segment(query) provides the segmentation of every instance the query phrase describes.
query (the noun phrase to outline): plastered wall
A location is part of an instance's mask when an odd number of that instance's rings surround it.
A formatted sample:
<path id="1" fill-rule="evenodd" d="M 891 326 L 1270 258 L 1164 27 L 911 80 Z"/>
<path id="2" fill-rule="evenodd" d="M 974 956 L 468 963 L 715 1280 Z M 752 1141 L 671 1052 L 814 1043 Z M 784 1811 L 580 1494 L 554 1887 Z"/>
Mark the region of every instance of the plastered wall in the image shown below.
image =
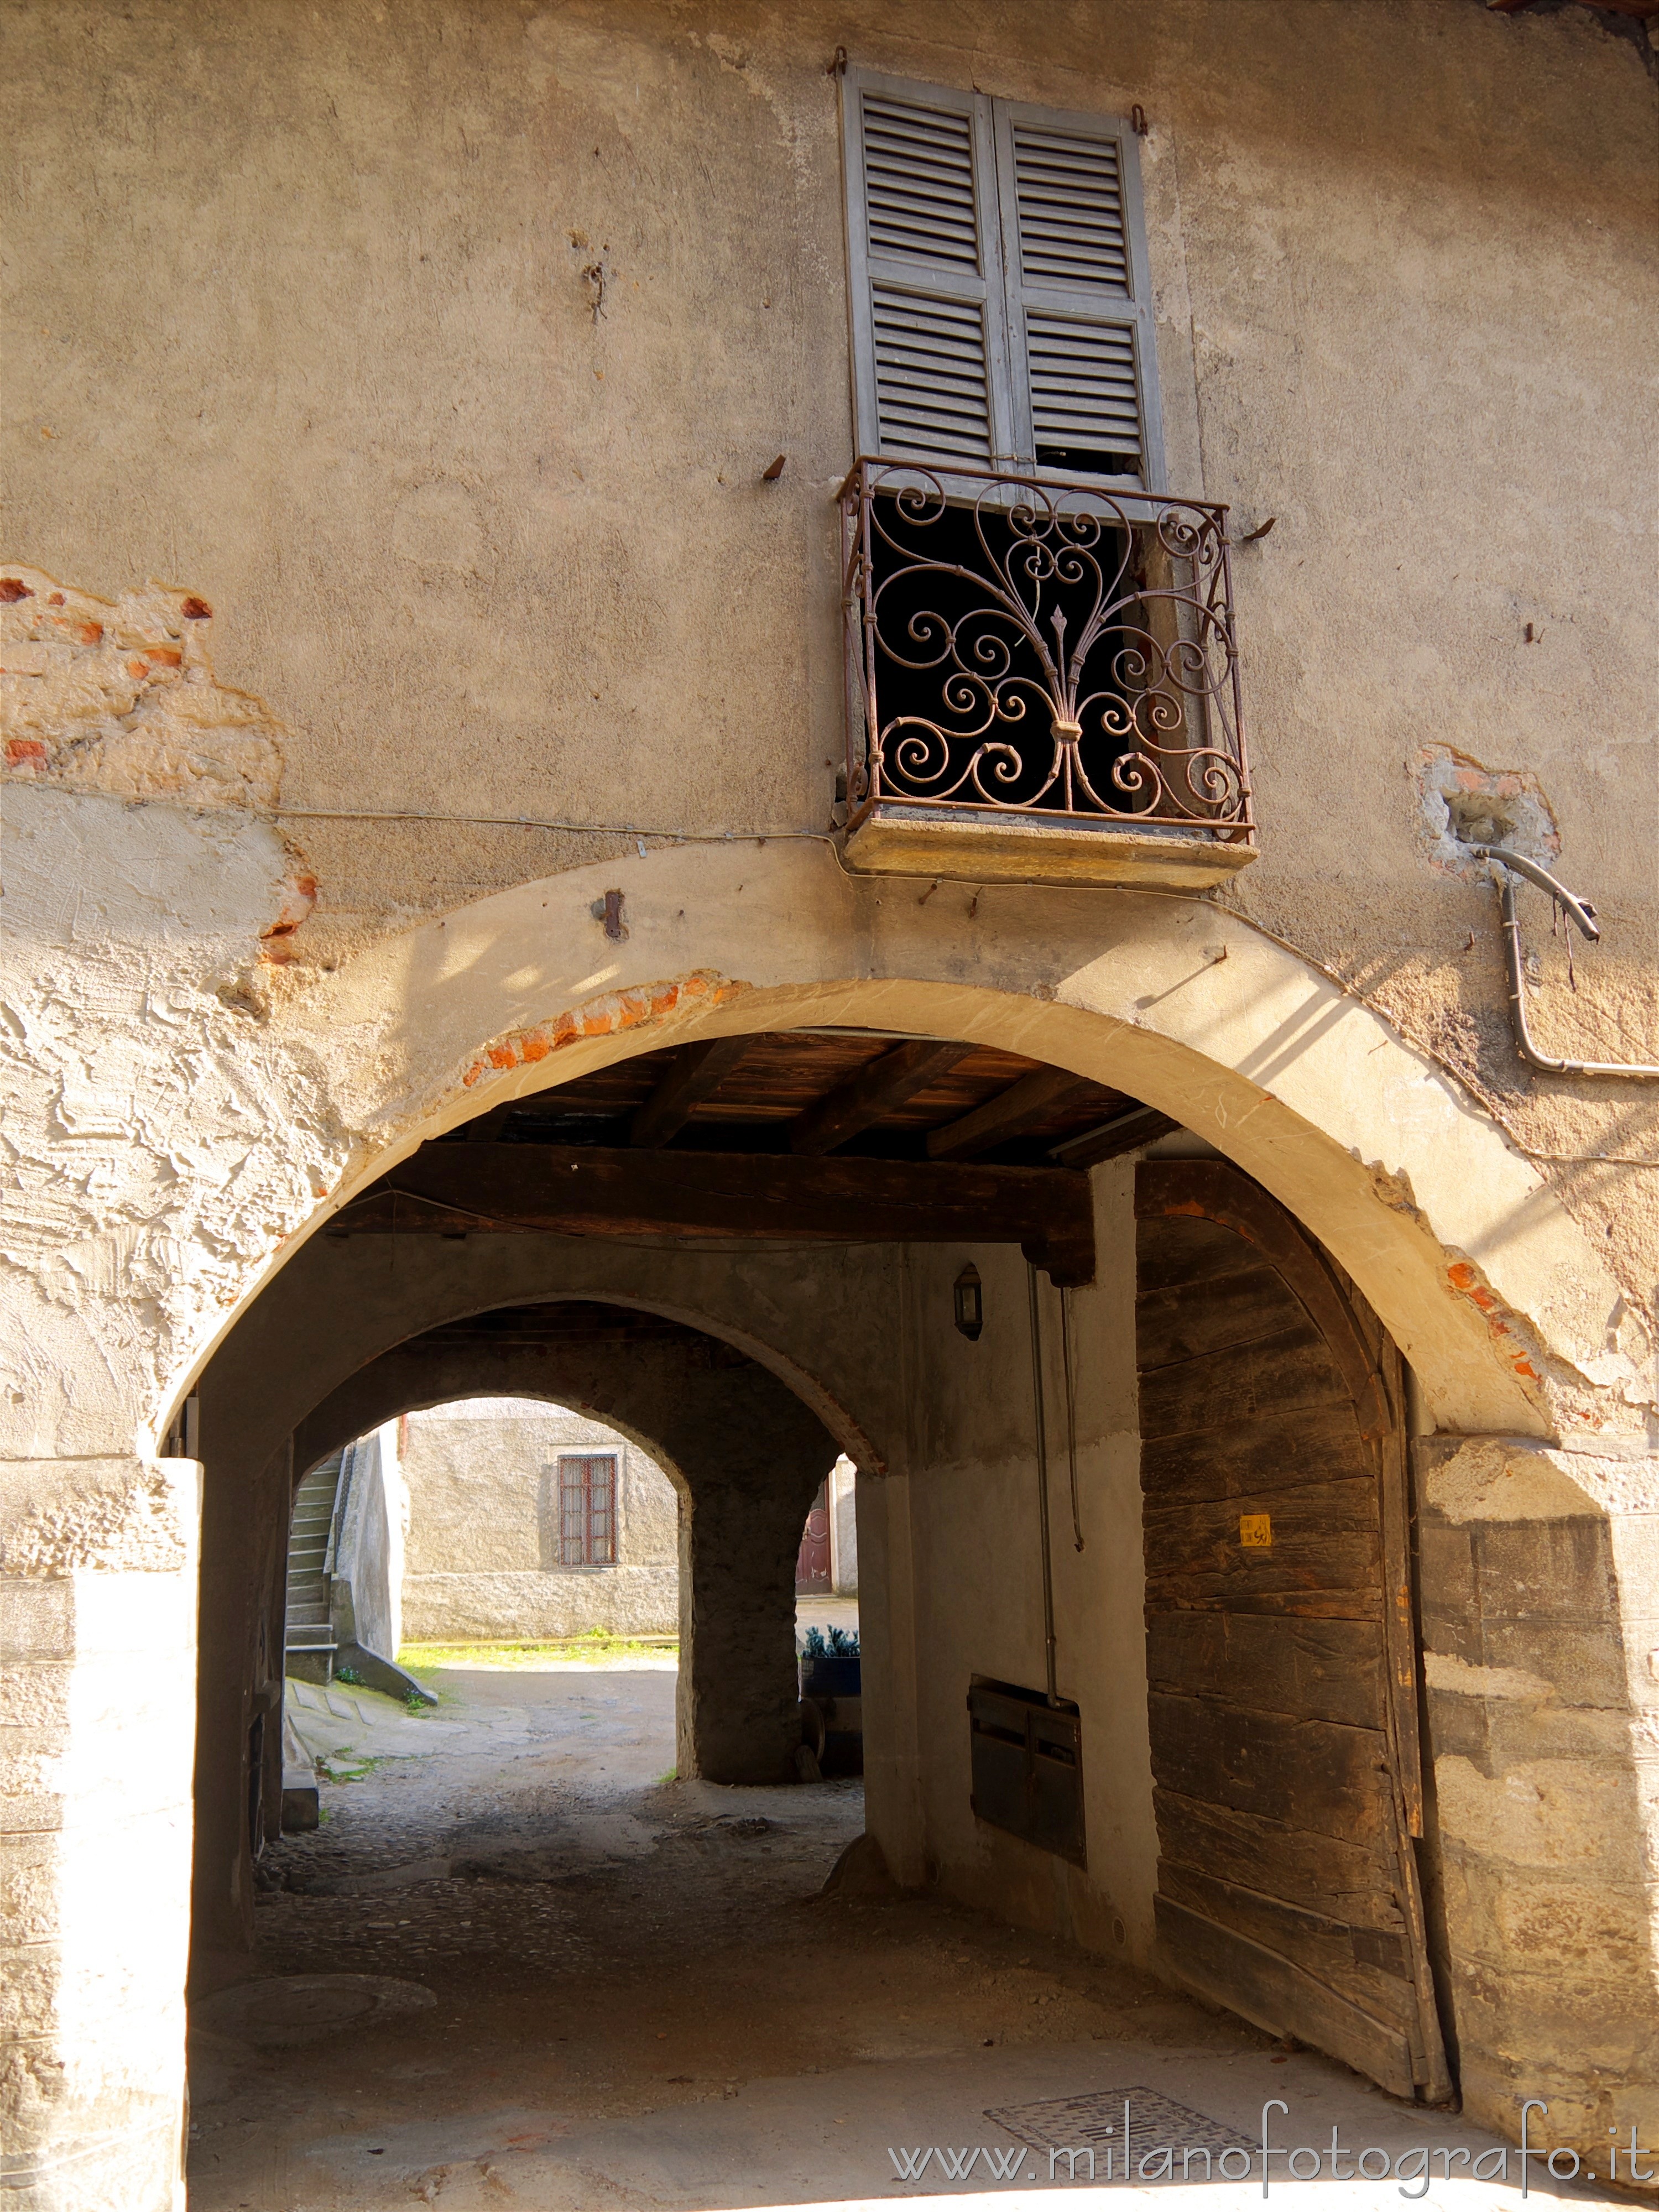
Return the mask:
<path id="1" fill-rule="evenodd" d="M 678 1497 L 669 1476 L 618 1432 L 574 1412 L 532 1401 L 474 1399 L 412 1413 L 407 1420 L 403 1465 L 410 1499 L 410 1535 L 403 1589 L 404 1634 L 410 1642 L 532 1638 L 605 1632 L 674 1635 L 679 1626 Z M 607 1453 L 617 1461 L 616 1560 L 606 1566 L 568 1567 L 560 1565 L 558 1459 L 564 1453 Z"/>
<path id="2" fill-rule="evenodd" d="M 402 1641 L 402 1598 L 409 1508 L 408 1489 L 398 1455 L 397 1425 L 386 1422 L 346 1447 L 334 1510 L 334 1562 L 330 1581 L 330 1614 L 335 1639 L 394 1661 Z"/>
<path id="3" fill-rule="evenodd" d="M 278 805 L 288 890 L 255 924 L 305 974 L 404 922 L 668 832 L 823 834 L 830 814 L 841 717 L 832 494 L 851 458 L 835 50 L 895 74 L 1105 113 L 1139 103 L 1170 482 L 1274 529 L 1235 558 L 1263 852 L 1229 899 L 1370 997 L 1517 1133 L 1650 1297 L 1659 1261 L 1651 1189 L 1654 1091 L 1532 1083 L 1510 1050 L 1491 894 L 1447 848 L 1445 787 L 1463 774 L 1512 793 L 1609 923 L 1576 993 L 1529 898 L 1548 1046 L 1595 1058 L 1655 1060 L 1654 551 L 1638 461 L 1654 279 L 1653 73 L 1644 33 L 1572 7 L 1508 20 L 1469 0 L 1177 1 L 1011 15 L 984 0 L 680 9 L 662 0 L 414 0 L 405 6 L 54 5 L 30 0 L 11 19 L 8 550 L 34 596 L 6 607 L 15 776 L 121 794 Z M 192 687 L 210 629 L 216 694 Z"/>
<path id="4" fill-rule="evenodd" d="M 1415 1364 L 1442 1425 L 1572 1443 L 1616 1559 L 1639 1559 L 1654 1519 L 1652 1291 L 1659 1269 L 1655 1089 L 1524 1077 L 1509 1041 L 1491 896 L 1447 845 L 1449 793 L 1515 798 L 1607 926 L 1573 994 L 1535 902 L 1526 913 L 1546 1044 L 1605 1059 L 1656 1059 L 1652 538 L 1641 464 L 1652 310 L 1653 79 L 1639 33 L 1575 7 L 1504 18 L 1471 0 L 1200 0 L 1009 12 L 986 0 L 682 9 L 639 0 L 410 0 L 408 5 L 21 0 L 8 17 L 4 652 L 7 849 L 0 1042 L 8 1080 L 1 1527 L 7 1697 L 23 1697 L 37 1661 L 95 1674 L 108 1641 L 92 1608 L 36 1626 L 42 1591 L 76 1576 L 136 1577 L 128 1664 L 180 1668 L 190 1629 L 150 1560 L 156 1446 L 192 1373 L 325 1209 L 428 1129 L 646 1040 L 823 1018 L 994 1037 L 1152 1097 L 1267 1182 L 1353 1273 Z M 847 884 L 826 847 L 842 683 L 831 495 L 849 459 L 834 49 L 877 68 L 1087 111 L 1146 107 L 1145 167 L 1170 479 L 1273 531 L 1236 555 L 1241 649 L 1263 851 L 1224 900 Z M 61 2163 L 118 2140 L 137 2202 L 166 2203 L 181 2094 L 167 2057 L 183 1954 L 178 1852 L 155 1860 L 157 1909 L 124 1916 L 144 2013 L 51 1978 L 140 1877 L 110 1825 L 59 1805 L 50 1773 L 75 1770 L 84 1808 L 122 1784 L 95 1704 L 67 1702 L 18 1769 L 19 1834 L 52 1870 L 19 1944 L 38 2007 L 0 2081 L 0 2119 L 20 2158 Z M 863 1610 L 901 1682 L 920 1677 L 916 1628 L 872 1605 L 871 1543 L 906 1575 L 914 1547 L 897 1487 L 871 1491 Z M 158 1833 L 183 1834 L 188 1791 L 177 1711 L 159 1713 L 147 1778 Z M 1645 1717 L 1631 1724 L 1630 1851 L 1650 1905 L 1654 1753 Z M 913 1731 L 881 1754 L 920 1849 L 927 1745 Z M 944 1437 L 982 1504 L 1010 1509 L 1016 1460 Z M 1627 1580 L 1618 1604 L 1633 1713 L 1651 1613 Z M 821 1334 L 859 1339 L 855 1296 L 833 1283 Z M 629 939 L 605 941 L 592 909 L 623 886 Z"/>

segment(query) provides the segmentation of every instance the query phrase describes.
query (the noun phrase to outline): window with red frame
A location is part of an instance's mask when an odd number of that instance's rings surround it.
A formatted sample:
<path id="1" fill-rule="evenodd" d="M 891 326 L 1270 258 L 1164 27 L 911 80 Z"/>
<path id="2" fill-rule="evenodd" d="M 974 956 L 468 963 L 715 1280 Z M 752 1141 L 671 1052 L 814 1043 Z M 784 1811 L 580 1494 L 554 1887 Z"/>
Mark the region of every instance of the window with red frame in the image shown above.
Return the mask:
<path id="1" fill-rule="evenodd" d="M 562 1566 L 609 1565 L 616 1563 L 616 1510 L 617 1462 L 615 1455 L 562 1455 L 557 1463 L 560 1510 L 560 1559 Z"/>

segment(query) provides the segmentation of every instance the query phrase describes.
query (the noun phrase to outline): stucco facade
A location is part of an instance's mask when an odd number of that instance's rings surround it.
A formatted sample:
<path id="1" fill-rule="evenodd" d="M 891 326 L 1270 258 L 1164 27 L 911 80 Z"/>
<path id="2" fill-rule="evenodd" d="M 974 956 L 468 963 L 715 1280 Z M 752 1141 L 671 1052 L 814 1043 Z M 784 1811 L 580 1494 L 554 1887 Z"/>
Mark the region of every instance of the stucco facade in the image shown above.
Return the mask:
<path id="1" fill-rule="evenodd" d="M 722 1036 L 848 1027 L 965 1039 L 1115 1086 L 1169 1116 L 1268 1192 L 1369 1302 L 1411 1372 L 1437 1972 L 1467 2106 L 1511 2132 L 1518 2096 L 1552 2087 L 1558 2142 L 1659 2129 L 1659 1091 L 1652 1083 L 1530 1074 L 1516 1057 L 1481 821 L 1595 899 L 1605 934 L 1569 983 L 1545 902 L 1527 893 L 1532 1018 L 1550 1049 L 1605 1061 L 1659 1058 L 1650 370 L 1656 288 L 1653 50 L 1639 24 L 1577 5 L 1496 15 L 1474 0 L 1193 0 L 1011 12 L 978 1 L 689 12 L 653 0 L 9 10 L 0 2174 L 30 2209 L 179 2203 L 193 1818 L 210 1839 L 209 1894 L 228 1929 L 248 1873 L 209 1810 L 191 1813 L 199 1541 L 234 1568 L 204 1691 L 233 1750 L 268 1697 L 294 1439 L 330 1395 L 417 1333 L 515 1299 L 613 1301 L 706 1332 L 792 1396 L 789 1483 L 858 1468 L 871 1826 L 902 1880 L 933 1882 L 1158 1967 L 1139 1550 L 1130 1168 L 1094 1169 L 1095 1284 L 1073 1293 L 1083 1535 L 1055 1553 L 1058 1649 L 1092 1749 L 1091 1828 L 1113 1852 L 1091 1877 L 975 1828 L 945 1714 L 968 1668 L 1031 1680 L 1042 1627 L 1017 1499 L 1032 1480 L 1027 1382 L 1010 1382 L 1023 1271 L 1012 1249 L 467 1234 L 399 1273 L 399 1238 L 329 1236 L 348 1202 L 428 1139 L 643 1050 Z M 1157 890 L 859 878 L 832 828 L 842 751 L 842 579 L 834 495 L 853 459 L 837 49 L 860 68 L 1094 114 L 1145 111 L 1139 145 L 1169 484 L 1229 507 L 1261 854 L 1222 890 Z M 987 1283 L 987 1337 L 968 1345 L 950 1318 L 952 1279 L 971 1255 Z M 407 1379 L 331 1443 L 428 1401 Z"/>
<path id="2" fill-rule="evenodd" d="M 673 1635 L 678 1626 L 678 1496 L 669 1478 L 616 1431 L 561 1407 L 530 1401 L 460 1401 L 408 1416 L 402 1462 L 410 1494 L 410 1522 L 403 1585 L 404 1637 L 412 1643 L 559 1638 L 589 1633 Z M 615 1459 L 615 1557 L 602 1564 L 567 1565 L 562 1558 L 558 1472 L 562 1456 L 593 1455 Z"/>

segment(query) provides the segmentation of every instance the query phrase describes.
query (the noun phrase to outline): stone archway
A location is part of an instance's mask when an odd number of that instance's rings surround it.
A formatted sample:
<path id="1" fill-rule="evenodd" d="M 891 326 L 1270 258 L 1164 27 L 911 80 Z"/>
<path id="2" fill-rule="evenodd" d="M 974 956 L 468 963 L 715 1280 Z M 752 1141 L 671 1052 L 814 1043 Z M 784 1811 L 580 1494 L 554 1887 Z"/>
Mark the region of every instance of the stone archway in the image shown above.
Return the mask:
<path id="1" fill-rule="evenodd" d="M 366 1364 L 314 1407 L 294 1434 L 295 1474 L 387 1419 L 458 1398 L 542 1398 L 592 1414 L 642 1446 L 669 1474 L 681 1494 L 681 1622 L 678 1738 L 680 1774 L 726 1784 L 790 1780 L 799 1731 L 794 1662 L 794 1564 L 805 1513 L 839 1448 L 815 1415 L 769 1370 L 717 1340 L 685 1328 L 653 1329 L 630 1341 L 600 1340 L 558 1324 L 562 1311 L 623 1315 L 629 1310 L 562 1303 L 509 1310 L 524 1326 L 505 1344 L 491 1331 L 453 1326 L 407 1340 Z M 535 1340 L 538 1316 L 556 1322 Z"/>
<path id="2" fill-rule="evenodd" d="M 9 1498 L 0 1570 L 35 1610 L 66 1600 L 24 1657 L 160 1679 L 190 1646 L 194 1613 L 192 1456 L 173 1419 L 218 1342 L 309 1255 L 337 1207 L 427 1137 L 492 1105 L 658 1041 L 827 1021 L 1000 1042 L 1144 1097 L 1236 1161 L 1291 1210 L 1350 1274 L 1413 1367 L 1428 1412 L 1437 1491 L 1486 1526 L 1577 1518 L 1601 1533 L 1612 1565 L 1606 1644 L 1630 1689 L 1644 1664 L 1632 1598 L 1653 1469 L 1639 1425 L 1647 1397 L 1619 1285 L 1535 1171 L 1439 1070 L 1360 1002 L 1236 916 L 1202 900 L 1079 892 L 849 883 L 817 843 L 661 849 L 518 888 L 360 953 L 337 973 L 272 995 L 259 1028 L 211 986 L 228 957 L 215 942 L 179 953 L 163 896 L 130 927 L 170 972 L 187 966 L 196 995 L 169 1024 L 152 1021 L 143 994 L 86 1008 L 80 1048 L 113 1055 L 145 1097 L 144 1152 L 179 1161 L 137 1226 L 100 1194 L 129 1169 L 129 1134 L 93 1127 L 66 1138 L 42 1111 L 39 1157 L 61 1162 L 64 1214 L 53 1236 L 73 1257 L 18 1285 L 12 1333 L 29 1350 L 32 1401 Z M 75 1836 L 55 1892 L 64 1923 L 99 1924 L 98 1898 L 136 1878 L 131 1830 L 117 1869 L 94 1808 L 116 1790 L 145 1809 L 157 1909 L 144 1918 L 143 1978 L 164 1984 L 181 1960 L 189 1737 L 182 1706 L 161 1701 L 148 1730 L 74 1723 L 54 1753 Z M 97 2077 L 130 2082 L 116 2119 L 102 2094 L 63 2104 L 40 2139 L 63 2149 L 119 2129 L 145 2161 L 177 2130 L 176 2014 L 149 2004 L 104 2034 Z M 1474 1700 L 1504 1747 L 1446 1803 L 1479 1855 L 1496 1833 L 1484 1790 L 1514 1772 L 1543 1791 L 1540 1850 L 1570 1845 L 1586 1760 L 1555 1790 L 1528 1778 L 1563 1761 L 1486 1667 L 1431 1695 Z M 1469 1955 L 1505 1996 L 1492 2033 L 1494 2082 L 1540 2048 L 1531 1944 L 1493 1934 L 1483 1906 Z M 753 1342 L 806 1377 L 805 1394 L 846 1443 L 805 1318 L 780 1349 L 759 1321 L 769 1285 L 734 1267 Z M 1620 1885 L 1634 1915 L 1650 1812 L 1619 1781 Z M 1642 1934 L 1632 1979 L 1596 2003 L 1630 2017 L 1650 2001 L 1651 1936 Z M 73 1976 L 42 2014 L 41 2049 L 90 2001 Z M 235 1074 L 239 1108 L 204 1109 L 204 1083 Z M 611 888 L 622 890 L 620 939 L 594 917 Z M 249 1413 L 272 1412 L 270 1376 L 248 1375 Z"/>
<path id="3" fill-rule="evenodd" d="M 684 1346 L 670 1358 L 647 1343 L 613 1357 L 568 1346 L 557 1363 L 570 1394 L 666 1455 L 695 1501 L 682 1526 L 682 1602 L 692 1656 L 681 1678 L 682 1749 L 713 1780 L 757 1779 L 787 1770 L 793 1739 L 792 1565 L 811 1495 L 841 1449 L 876 1464 L 879 1449 L 827 1382 L 811 1296 L 788 1258 L 737 1267 L 730 1256 L 599 1247 L 567 1238 L 502 1236 L 439 1243 L 419 1257 L 374 1238 L 315 1239 L 268 1289 L 222 1346 L 198 1386 L 199 1448 L 206 1469 L 202 1537 L 202 1662 L 198 1674 L 195 1949 L 199 1978 L 235 1972 L 251 1936 L 252 1892 L 243 1821 L 241 1763 L 252 1711 L 280 1694 L 279 1581 L 293 1480 L 325 1451 L 399 1410 L 473 1392 L 499 1369 L 474 1345 L 441 1349 L 447 1331 L 502 1304 L 592 1298 L 668 1316 L 691 1343 L 732 1351 L 732 1365 L 710 1366 Z M 550 1360 L 519 1362 L 513 1389 L 548 1395 Z M 876 1344 L 882 1316 L 866 1299 L 865 1349 Z"/>

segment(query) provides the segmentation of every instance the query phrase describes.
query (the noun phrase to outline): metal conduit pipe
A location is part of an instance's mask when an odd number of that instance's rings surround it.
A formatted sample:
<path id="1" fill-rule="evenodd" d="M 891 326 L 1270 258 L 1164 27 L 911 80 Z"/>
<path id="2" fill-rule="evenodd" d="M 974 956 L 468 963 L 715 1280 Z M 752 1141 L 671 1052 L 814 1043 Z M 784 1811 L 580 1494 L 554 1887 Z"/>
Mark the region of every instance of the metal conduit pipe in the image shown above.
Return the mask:
<path id="1" fill-rule="evenodd" d="M 1048 1462 L 1044 1391 L 1043 1359 L 1038 1272 L 1036 1265 L 1028 1261 L 1028 1282 L 1034 1398 L 1034 1422 L 1038 1481 L 1039 1516 L 1047 1695 L 1049 1708 L 1057 1708 L 1060 1703 L 1057 1688 L 1057 1645 L 1052 1571 Z"/>
<path id="2" fill-rule="evenodd" d="M 1518 1054 L 1534 1070 L 1557 1075 L 1608 1078 L 1643 1081 L 1659 1080 L 1659 1065 L 1638 1063 L 1600 1063 L 1551 1056 L 1540 1052 L 1533 1040 L 1527 1020 L 1523 965 L 1515 886 L 1515 876 L 1521 875 L 1547 893 L 1589 942 L 1599 942 L 1601 933 L 1593 907 L 1566 890 L 1552 874 L 1530 859 L 1501 848 L 1474 845 L 1468 848 L 1474 857 L 1500 865 L 1504 872 L 1493 876 L 1499 895 L 1508 978 L 1508 996 Z"/>

